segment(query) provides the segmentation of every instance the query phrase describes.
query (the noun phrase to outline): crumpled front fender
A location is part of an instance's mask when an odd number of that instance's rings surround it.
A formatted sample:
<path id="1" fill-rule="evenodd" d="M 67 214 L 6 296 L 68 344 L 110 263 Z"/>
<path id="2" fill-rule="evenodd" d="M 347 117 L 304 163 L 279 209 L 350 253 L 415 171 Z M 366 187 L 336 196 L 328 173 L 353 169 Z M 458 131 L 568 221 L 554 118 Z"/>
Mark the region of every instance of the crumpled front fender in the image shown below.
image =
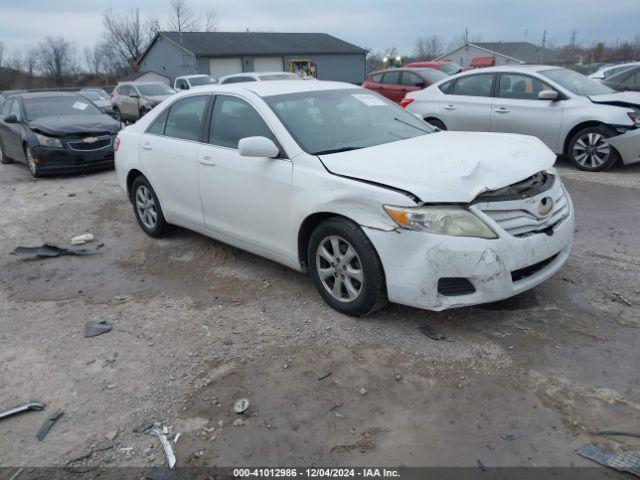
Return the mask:
<path id="1" fill-rule="evenodd" d="M 640 128 L 627 131 L 626 133 L 606 139 L 604 140 L 615 148 L 621 156 L 622 160 L 625 165 L 640 162 Z"/>

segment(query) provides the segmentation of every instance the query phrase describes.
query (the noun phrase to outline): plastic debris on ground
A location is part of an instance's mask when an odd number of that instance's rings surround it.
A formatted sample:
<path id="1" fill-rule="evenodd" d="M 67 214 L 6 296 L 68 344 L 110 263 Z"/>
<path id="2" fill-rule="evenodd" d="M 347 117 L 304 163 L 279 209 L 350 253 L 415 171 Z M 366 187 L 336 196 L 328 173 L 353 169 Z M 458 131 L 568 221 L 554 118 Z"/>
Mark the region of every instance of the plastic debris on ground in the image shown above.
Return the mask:
<path id="1" fill-rule="evenodd" d="M 236 401 L 233 409 L 236 414 L 241 414 L 247 411 L 250 405 L 250 403 L 248 399 L 244 398 Z"/>
<path id="2" fill-rule="evenodd" d="M 45 406 L 43 403 L 36 401 L 31 401 L 20 405 L 12 407 L 8 409 L 0 411 L 0 419 L 2 419 L 16 414 L 21 413 L 28 411 L 39 411 L 43 410 Z"/>
<path id="3" fill-rule="evenodd" d="M 605 466 L 609 467 L 622 472 L 630 473 L 636 476 L 640 477 L 640 451 L 624 451 L 612 452 L 601 449 L 591 444 L 585 444 L 576 452 L 581 456 Z"/>
<path id="4" fill-rule="evenodd" d="M 43 424 L 39 430 L 36 435 L 38 441 L 43 441 L 53 426 L 57 421 L 64 413 L 63 411 L 57 411 L 46 420 Z"/>
<path id="5" fill-rule="evenodd" d="M 82 245 L 86 243 L 90 242 L 94 240 L 94 235 L 90 233 L 86 233 L 81 235 L 76 236 L 71 239 L 71 244 L 74 245 Z"/>
<path id="6" fill-rule="evenodd" d="M 84 338 L 88 338 L 100 335 L 108 332 L 112 330 L 113 325 L 107 321 L 95 322 L 90 321 L 85 324 Z"/>
<path id="7" fill-rule="evenodd" d="M 167 438 L 168 430 L 165 425 L 162 429 L 156 428 L 153 429 L 152 433 L 158 437 L 162 445 L 166 455 L 167 459 L 167 463 L 170 469 L 171 469 L 175 466 L 176 460 L 173 450 L 169 441 Z"/>
<path id="8" fill-rule="evenodd" d="M 417 327 L 418 330 L 426 336 L 434 340 L 438 341 L 445 340 L 447 337 L 436 330 L 432 327 L 426 324 L 422 324 Z"/>
<path id="9" fill-rule="evenodd" d="M 50 244 L 44 244 L 38 247 L 31 247 L 17 246 L 11 253 L 11 255 L 27 258 L 52 258 L 66 255 L 79 256 L 93 253 L 85 249 L 69 249 Z"/>
<path id="10" fill-rule="evenodd" d="M 327 378 L 333 374 L 330 372 L 323 372 L 325 373 L 321 373 L 318 377 L 318 381 L 321 381 Z"/>

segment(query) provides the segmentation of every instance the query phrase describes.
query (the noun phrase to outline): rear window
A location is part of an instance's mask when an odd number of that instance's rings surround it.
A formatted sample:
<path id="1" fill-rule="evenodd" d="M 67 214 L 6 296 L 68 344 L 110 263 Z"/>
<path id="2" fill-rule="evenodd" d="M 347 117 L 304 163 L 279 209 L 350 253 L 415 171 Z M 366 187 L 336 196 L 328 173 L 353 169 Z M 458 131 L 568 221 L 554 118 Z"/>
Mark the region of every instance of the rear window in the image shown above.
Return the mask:
<path id="1" fill-rule="evenodd" d="M 383 73 L 379 73 L 371 75 L 371 81 L 375 82 L 376 83 L 381 83 Z"/>
<path id="2" fill-rule="evenodd" d="M 273 74 L 261 75 L 259 76 L 260 80 L 264 81 L 281 80 L 301 80 L 301 79 L 298 75 L 287 73 L 282 73 L 280 74 Z"/>
<path id="3" fill-rule="evenodd" d="M 245 76 L 241 76 L 239 77 L 234 77 L 226 79 L 220 83 L 224 84 L 239 83 L 246 82 L 250 82 L 255 81 L 255 79 L 251 77 Z"/>
<path id="4" fill-rule="evenodd" d="M 478 74 L 474 75 L 470 75 L 459 78 L 457 80 L 453 87 L 452 95 L 491 97 L 491 88 L 493 80 L 493 74 Z"/>

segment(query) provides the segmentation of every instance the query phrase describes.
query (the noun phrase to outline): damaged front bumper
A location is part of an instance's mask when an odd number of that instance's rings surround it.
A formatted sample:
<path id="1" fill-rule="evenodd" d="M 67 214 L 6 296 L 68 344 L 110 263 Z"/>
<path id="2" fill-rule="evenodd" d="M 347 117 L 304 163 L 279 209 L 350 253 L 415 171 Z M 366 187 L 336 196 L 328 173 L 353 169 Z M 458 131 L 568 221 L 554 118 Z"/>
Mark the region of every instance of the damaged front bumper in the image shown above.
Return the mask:
<path id="1" fill-rule="evenodd" d="M 559 181 L 554 188 L 526 201 L 516 202 L 517 208 L 533 208 L 542 197 L 551 195 L 555 198 L 566 197 L 561 220 L 543 231 L 520 234 L 521 230 L 506 229 L 483 214 L 479 204 L 472 207 L 498 233 L 499 239 L 489 240 L 478 238 L 447 236 L 398 229 L 390 231 L 362 227 L 379 254 L 385 272 L 389 301 L 414 307 L 438 311 L 451 308 L 491 302 L 507 298 L 536 286 L 556 273 L 568 259 L 572 245 L 574 228 L 574 210 L 569 197 Z M 513 225 L 515 220 L 509 220 L 509 225 Z M 493 208 L 503 208 L 494 204 Z"/>
<path id="2" fill-rule="evenodd" d="M 617 136 L 605 139 L 604 141 L 608 143 L 616 149 L 620 155 L 623 163 L 627 165 L 640 162 L 640 128 L 635 128 L 637 129 L 630 130 Z"/>

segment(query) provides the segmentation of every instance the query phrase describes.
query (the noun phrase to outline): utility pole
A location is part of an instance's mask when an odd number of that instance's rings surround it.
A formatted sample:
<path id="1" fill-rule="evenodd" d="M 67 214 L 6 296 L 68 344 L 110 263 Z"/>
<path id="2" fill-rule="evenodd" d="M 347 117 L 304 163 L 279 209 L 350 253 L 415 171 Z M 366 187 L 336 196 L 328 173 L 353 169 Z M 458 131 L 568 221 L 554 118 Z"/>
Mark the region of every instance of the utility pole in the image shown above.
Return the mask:
<path id="1" fill-rule="evenodd" d="M 546 32 L 546 28 L 543 32 L 542 42 L 541 47 L 538 51 L 537 59 L 537 63 L 542 63 L 542 57 L 546 44 L 547 30 Z"/>
<path id="2" fill-rule="evenodd" d="M 525 42 L 527 42 L 528 38 L 528 31 L 530 30 L 526 29 L 525 30 Z"/>

